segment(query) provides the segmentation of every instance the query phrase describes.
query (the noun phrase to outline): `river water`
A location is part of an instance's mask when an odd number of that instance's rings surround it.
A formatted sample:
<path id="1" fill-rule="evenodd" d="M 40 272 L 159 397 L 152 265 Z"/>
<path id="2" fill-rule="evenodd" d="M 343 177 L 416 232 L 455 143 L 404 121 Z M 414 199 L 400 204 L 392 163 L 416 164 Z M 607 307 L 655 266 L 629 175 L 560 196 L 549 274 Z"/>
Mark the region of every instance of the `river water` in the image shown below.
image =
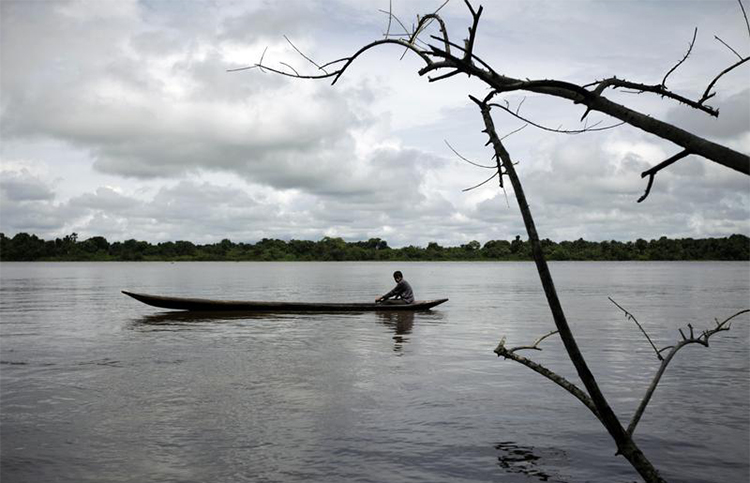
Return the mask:
<path id="1" fill-rule="evenodd" d="M 510 346 L 529 344 L 554 328 L 532 263 L 3 263 L 0 267 L 0 478 L 3 483 L 40 482 L 415 482 L 625 482 L 640 481 L 594 416 L 567 392 L 518 363 L 497 358 L 493 350 L 502 336 Z M 627 425 L 659 363 L 646 338 L 607 297 L 631 311 L 659 347 L 675 344 L 687 323 L 700 331 L 750 305 L 750 266 L 746 263 L 560 262 L 551 267 L 569 321 L 584 354 L 621 421 Z M 747 315 L 737 318 L 730 331 L 714 334 L 708 348 L 695 344 L 683 348 L 674 359 L 636 431 L 636 441 L 667 480 L 683 482 L 747 482 L 750 478 L 750 321 Z M 119 293 L 121 289 L 157 294 L 229 299 L 366 302 L 392 288 L 391 271 L 400 268 L 420 299 L 450 297 L 450 301 L 426 313 L 293 314 L 188 316 L 148 307 Z M 525 351 L 527 356 L 579 384 L 556 335 L 542 342 L 543 351 Z"/>

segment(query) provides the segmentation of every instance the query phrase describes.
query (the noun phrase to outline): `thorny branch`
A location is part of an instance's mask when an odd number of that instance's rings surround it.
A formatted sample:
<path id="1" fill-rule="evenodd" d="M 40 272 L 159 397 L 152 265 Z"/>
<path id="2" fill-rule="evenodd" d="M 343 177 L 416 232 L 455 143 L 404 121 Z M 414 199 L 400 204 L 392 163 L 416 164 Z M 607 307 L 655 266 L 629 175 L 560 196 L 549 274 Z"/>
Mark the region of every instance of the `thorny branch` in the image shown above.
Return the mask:
<path id="1" fill-rule="evenodd" d="M 689 45 L 689 47 L 686 53 L 682 59 L 666 73 L 661 83 L 662 87 L 666 88 L 666 81 L 669 75 L 677 69 L 681 64 L 685 62 L 689 56 L 694 46 L 696 40 L 698 28 L 697 30 L 697 26 L 694 31 L 693 37 Z"/>

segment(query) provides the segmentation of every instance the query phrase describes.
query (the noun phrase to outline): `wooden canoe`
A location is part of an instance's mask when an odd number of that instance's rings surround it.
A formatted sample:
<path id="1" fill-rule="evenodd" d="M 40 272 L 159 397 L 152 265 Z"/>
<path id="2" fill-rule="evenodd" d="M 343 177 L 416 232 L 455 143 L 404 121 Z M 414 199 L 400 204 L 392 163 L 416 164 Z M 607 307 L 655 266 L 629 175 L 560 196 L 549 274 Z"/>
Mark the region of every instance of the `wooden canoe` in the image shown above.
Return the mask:
<path id="1" fill-rule="evenodd" d="M 130 292 L 122 290 L 122 293 L 148 305 L 161 308 L 178 310 L 212 312 L 223 311 L 246 312 L 349 312 L 372 311 L 414 311 L 427 310 L 447 301 L 447 298 L 434 300 L 416 301 L 412 304 L 394 305 L 375 303 L 325 303 L 303 302 L 277 302 L 217 300 L 150 295 Z"/>

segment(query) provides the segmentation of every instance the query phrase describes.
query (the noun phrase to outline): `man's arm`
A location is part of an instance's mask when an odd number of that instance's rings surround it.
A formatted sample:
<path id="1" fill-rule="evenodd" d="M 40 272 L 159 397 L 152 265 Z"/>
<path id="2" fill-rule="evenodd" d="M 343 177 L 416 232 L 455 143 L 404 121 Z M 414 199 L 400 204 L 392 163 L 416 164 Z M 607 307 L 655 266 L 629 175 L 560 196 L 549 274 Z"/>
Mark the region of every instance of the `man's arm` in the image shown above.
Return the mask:
<path id="1" fill-rule="evenodd" d="M 377 299 L 376 298 L 376 302 L 389 299 L 390 298 L 403 292 L 404 288 L 403 287 L 403 282 L 399 282 L 393 289 L 384 295 Z"/>

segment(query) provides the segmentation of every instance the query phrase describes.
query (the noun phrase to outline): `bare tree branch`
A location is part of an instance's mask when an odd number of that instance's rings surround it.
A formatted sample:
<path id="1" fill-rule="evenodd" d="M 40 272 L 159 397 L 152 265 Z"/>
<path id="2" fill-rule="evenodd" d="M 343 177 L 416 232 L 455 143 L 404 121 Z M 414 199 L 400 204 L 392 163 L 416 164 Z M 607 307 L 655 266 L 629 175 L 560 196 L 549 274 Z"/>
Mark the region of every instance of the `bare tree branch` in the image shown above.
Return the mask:
<path id="1" fill-rule="evenodd" d="M 522 130 L 526 128 L 529 124 L 530 123 L 528 123 L 512 131 L 500 138 L 501 141 Z"/>
<path id="2" fill-rule="evenodd" d="M 594 124 L 590 127 L 586 127 L 579 130 L 568 130 L 557 128 L 552 128 L 538 124 L 518 114 L 518 108 L 515 112 L 508 107 L 495 103 L 491 103 L 491 107 L 497 107 L 526 123 L 543 130 L 550 132 L 572 135 L 582 134 L 588 132 L 594 132 L 608 130 L 618 127 L 624 124 L 624 122 L 620 122 L 615 124 L 601 127 L 596 127 L 601 121 Z"/>
<path id="3" fill-rule="evenodd" d="M 468 188 L 462 189 L 462 192 L 467 192 L 473 190 L 482 186 L 490 181 L 499 175 L 500 175 L 500 171 L 496 172 L 491 176 L 482 182 L 474 186 Z M 500 179 L 500 187 L 502 187 L 502 176 Z"/>
<path id="4" fill-rule="evenodd" d="M 649 179 L 645 193 L 637 200 L 638 204 L 646 199 L 650 193 L 655 177 L 656 173 L 677 161 L 691 154 L 688 150 L 684 150 L 653 167 L 645 171 L 641 175 L 642 179 L 648 175 Z"/>
<path id="5" fill-rule="evenodd" d="M 696 337 L 692 327 L 689 323 L 690 336 L 685 336 L 680 329 L 682 339 L 673 346 L 665 358 L 663 358 L 659 368 L 634 415 L 631 420 L 627 429 L 627 433 L 632 436 L 658 384 L 668 365 L 672 359 L 679 350 L 687 345 L 696 343 L 708 347 L 709 343 L 709 338 L 716 333 L 729 330 L 730 327 L 729 322 L 733 319 L 745 313 L 750 313 L 750 309 L 745 309 L 734 314 L 721 322 L 716 321 L 716 327 L 710 330 L 706 330 Z"/>
<path id="6" fill-rule="evenodd" d="M 286 35 L 283 35 L 284 39 L 288 42 L 297 53 L 316 67 L 320 70 L 321 70 L 327 74 L 326 69 L 319 65 L 314 61 L 297 48 Z M 262 63 L 262 58 L 261 60 L 261 65 Z"/>
<path id="7" fill-rule="evenodd" d="M 464 46 L 459 46 L 450 41 L 442 20 L 436 12 L 418 19 L 418 25 L 412 29 L 408 40 L 387 38 L 367 44 L 351 56 L 319 66 L 323 68 L 342 61 L 344 65 L 329 74 L 311 75 L 298 75 L 285 71 L 267 69 L 284 75 L 306 79 L 322 79 L 332 77 L 334 85 L 355 59 L 370 49 L 385 44 L 399 45 L 417 54 L 426 65 L 418 71 L 421 76 L 435 71 L 447 70 L 438 76 L 428 76 L 431 80 L 436 81 L 462 73 L 470 77 L 474 76 L 498 92 L 509 92 L 521 90 L 567 99 L 577 104 L 582 104 L 587 108 L 583 118 L 591 111 L 601 112 L 644 131 L 670 141 L 695 154 L 750 176 L 750 157 L 725 146 L 716 143 L 607 99 L 601 93 L 608 87 L 621 87 L 632 88 L 642 92 L 652 92 L 685 104 L 713 115 L 718 115 L 718 111 L 703 103 L 715 95 L 711 91 L 718 80 L 724 75 L 740 66 L 750 58 L 743 59 L 723 71 L 711 82 L 700 100 L 694 101 L 671 92 L 662 85 L 644 85 L 614 78 L 588 85 L 597 85 L 593 92 L 582 86 L 553 79 L 531 80 L 521 80 L 499 74 L 474 53 L 478 23 L 483 10 L 481 6 L 475 10 L 469 1 L 464 0 L 472 16 L 472 23 Z M 415 44 L 421 32 L 431 21 L 438 21 L 441 26 L 442 37 L 430 36 L 442 44 L 443 48 L 433 45 L 422 48 Z M 391 10 L 386 12 L 390 19 L 398 19 Z M 451 47 L 461 51 L 460 55 L 452 54 Z M 243 70 L 261 66 L 257 65 L 238 70 Z M 407 34 L 408 29 L 399 21 Z"/>
<path id="8" fill-rule="evenodd" d="M 480 4 L 479 9 L 475 11 L 468 0 L 465 0 L 465 2 L 470 11 L 473 18 L 472 26 L 469 29 L 469 36 L 466 42 L 466 48 L 464 54 L 464 61 L 470 61 L 473 55 L 473 51 L 478 25 L 479 20 L 483 10 L 483 8 Z"/>
<path id="9" fill-rule="evenodd" d="M 669 91 L 664 84 L 652 85 L 637 83 L 614 77 L 591 84 L 587 86 L 597 85 L 593 92 L 600 95 L 607 87 L 618 88 L 625 88 L 632 89 L 637 93 L 649 92 L 655 94 L 675 100 L 688 106 L 702 111 L 714 117 L 718 117 L 718 110 L 706 105 L 699 101 L 695 101 Z"/>
<path id="10" fill-rule="evenodd" d="M 683 58 L 673 67 L 668 71 L 661 82 L 661 86 L 666 87 L 666 81 L 669 75 L 677 69 L 687 59 L 691 52 L 695 43 L 697 35 L 698 28 L 696 27 L 694 31 L 693 37 L 690 43 L 687 51 Z"/>
<path id="11" fill-rule="evenodd" d="M 725 42 L 722 39 L 715 35 L 714 38 L 721 43 L 737 56 L 740 60 L 742 60 L 742 56 L 734 49 Z"/>
<path id="12" fill-rule="evenodd" d="M 750 35 L 750 22 L 748 21 L 748 17 L 743 4 L 741 0 L 738 0 L 740 7 L 744 17 L 748 32 L 749 37 Z"/>
<path id="13" fill-rule="evenodd" d="M 392 9 L 388 10 L 390 11 L 380 10 L 379 11 L 388 15 L 389 17 L 388 32 L 390 32 L 391 19 L 395 19 L 397 21 L 404 31 L 404 35 L 410 36 L 411 34 L 409 31 L 400 19 L 392 13 Z M 389 34 L 391 35 L 386 35 L 385 38 L 387 38 L 390 36 L 395 35 L 397 34 Z"/>
<path id="14" fill-rule="evenodd" d="M 461 159 L 466 162 L 474 166 L 487 169 L 496 169 L 499 167 L 496 165 L 484 165 L 476 163 L 466 158 L 459 153 L 449 144 L 447 140 L 444 140 L 445 143 L 454 154 Z"/>
<path id="15" fill-rule="evenodd" d="M 289 64 L 285 62 L 279 62 L 280 64 L 285 66 L 292 70 L 294 72 L 294 76 L 298 78 L 302 77 L 299 73 L 294 67 Z"/>
<path id="16" fill-rule="evenodd" d="M 554 330 L 538 338 L 532 345 L 528 346 L 520 346 L 510 349 L 510 352 L 515 352 L 519 350 L 537 350 L 541 351 L 542 349 L 538 346 L 541 342 L 552 335 L 556 334 L 560 331 Z"/>
<path id="17" fill-rule="evenodd" d="M 626 316 L 629 320 L 633 320 L 638 327 L 644 335 L 654 350 L 659 360 L 664 360 L 660 353 L 660 352 L 656 347 L 647 333 L 641 325 L 633 315 L 628 311 L 621 306 L 610 297 L 608 298 L 611 302 L 624 312 Z"/>
<path id="18" fill-rule="evenodd" d="M 715 96 L 715 93 L 709 93 L 718 80 L 724 75 L 728 73 L 741 65 L 749 60 L 750 60 L 750 57 L 745 57 L 729 67 L 725 69 L 716 76 L 709 84 L 699 102 L 702 103 L 714 96 Z"/>
<path id="19" fill-rule="evenodd" d="M 601 420 L 598 412 L 590 397 L 583 391 L 570 381 L 543 366 L 529 359 L 514 353 L 515 349 L 510 350 L 505 347 L 505 338 L 503 338 L 494 350 L 498 357 L 502 357 L 513 360 L 529 368 L 553 382 L 567 391 L 584 404 L 597 418 Z M 558 331 L 555 331 L 542 337 L 544 338 Z"/>
<path id="20" fill-rule="evenodd" d="M 332 73 L 336 75 L 331 85 L 335 84 L 347 69 L 360 55 L 369 50 L 380 45 L 393 44 L 404 46 L 408 50 L 410 50 L 417 54 L 428 66 L 433 64 L 432 60 L 421 50 L 416 47 L 411 43 L 396 39 L 384 39 L 372 42 L 364 46 L 347 59 L 343 67 L 338 71 Z"/>
<path id="21" fill-rule="evenodd" d="M 388 23 L 386 31 L 384 38 L 388 38 L 390 34 L 390 30 L 392 21 L 393 14 L 392 13 L 392 0 L 389 0 L 389 9 L 387 13 L 388 13 Z"/>

